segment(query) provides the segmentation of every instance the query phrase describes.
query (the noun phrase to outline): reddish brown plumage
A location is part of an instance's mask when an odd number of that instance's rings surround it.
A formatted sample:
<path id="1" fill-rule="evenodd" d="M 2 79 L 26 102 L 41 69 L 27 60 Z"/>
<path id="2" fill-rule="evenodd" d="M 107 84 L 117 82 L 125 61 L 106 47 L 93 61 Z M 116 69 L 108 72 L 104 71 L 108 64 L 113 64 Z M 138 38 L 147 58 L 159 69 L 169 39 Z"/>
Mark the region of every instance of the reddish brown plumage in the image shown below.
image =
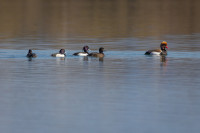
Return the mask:
<path id="1" fill-rule="evenodd" d="M 95 52 L 89 54 L 88 56 L 96 57 L 103 58 L 104 56 L 104 52 L 103 54 L 104 48 L 102 47 L 99 48 L 99 53 Z"/>

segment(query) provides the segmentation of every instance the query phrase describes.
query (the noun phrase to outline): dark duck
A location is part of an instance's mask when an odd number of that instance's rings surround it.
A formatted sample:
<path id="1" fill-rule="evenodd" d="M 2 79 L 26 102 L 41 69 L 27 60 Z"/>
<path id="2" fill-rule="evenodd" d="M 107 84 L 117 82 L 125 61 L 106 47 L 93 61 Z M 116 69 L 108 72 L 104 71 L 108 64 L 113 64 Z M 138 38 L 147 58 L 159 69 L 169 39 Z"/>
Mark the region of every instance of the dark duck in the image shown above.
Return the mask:
<path id="1" fill-rule="evenodd" d="M 90 53 L 88 56 L 96 57 L 103 58 L 104 56 L 104 52 L 103 54 L 104 48 L 102 47 L 99 48 L 99 53 L 97 52 Z"/>
<path id="2" fill-rule="evenodd" d="M 27 55 L 28 58 L 34 58 L 38 56 L 34 53 L 33 53 L 31 49 L 30 48 Z"/>

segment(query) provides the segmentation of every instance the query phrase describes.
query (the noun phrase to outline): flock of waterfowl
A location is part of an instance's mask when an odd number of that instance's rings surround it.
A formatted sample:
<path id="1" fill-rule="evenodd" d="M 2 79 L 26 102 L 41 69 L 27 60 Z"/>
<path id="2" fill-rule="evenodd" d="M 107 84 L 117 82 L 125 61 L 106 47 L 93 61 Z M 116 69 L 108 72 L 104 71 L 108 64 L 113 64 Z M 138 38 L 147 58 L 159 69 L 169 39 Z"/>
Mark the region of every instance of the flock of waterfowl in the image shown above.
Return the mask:
<path id="1" fill-rule="evenodd" d="M 104 52 L 103 54 L 104 48 L 102 47 L 99 48 L 99 52 L 94 52 L 90 53 L 88 52 L 89 50 L 89 46 L 84 46 L 82 50 L 84 51 L 82 52 L 77 52 L 72 55 L 77 56 L 87 56 L 96 57 L 103 58 L 104 56 Z M 160 47 L 160 49 L 158 49 L 150 50 L 146 51 L 145 55 L 167 55 L 167 51 L 166 48 L 168 48 L 167 43 L 168 42 L 165 41 L 161 42 Z M 65 49 L 62 49 L 58 52 L 60 53 L 57 53 L 51 54 L 51 56 L 56 57 L 65 57 L 66 55 Z M 38 56 L 35 53 L 34 54 L 30 48 L 27 55 L 28 58 L 34 58 Z"/>

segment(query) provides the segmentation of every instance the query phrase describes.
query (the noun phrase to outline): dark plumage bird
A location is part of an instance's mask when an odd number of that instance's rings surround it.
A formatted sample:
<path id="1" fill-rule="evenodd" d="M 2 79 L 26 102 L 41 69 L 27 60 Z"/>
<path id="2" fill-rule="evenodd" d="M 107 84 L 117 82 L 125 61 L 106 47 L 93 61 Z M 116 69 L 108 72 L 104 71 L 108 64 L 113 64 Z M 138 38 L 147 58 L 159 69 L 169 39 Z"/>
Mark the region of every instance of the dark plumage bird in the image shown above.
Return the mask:
<path id="1" fill-rule="evenodd" d="M 82 50 L 84 51 L 82 52 L 78 52 L 73 54 L 73 55 L 78 56 L 88 56 L 89 47 L 88 46 L 84 46 Z"/>
<path id="2" fill-rule="evenodd" d="M 165 49 L 169 47 L 167 47 L 167 43 L 168 42 L 164 41 L 162 43 L 161 41 L 160 48 L 161 49 L 157 49 L 151 50 L 146 51 L 145 55 L 167 55 L 167 50 Z"/>
<path id="3" fill-rule="evenodd" d="M 95 52 L 89 54 L 88 56 L 96 57 L 100 57 L 100 58 L 104 57 L 104 52 L 103 54 L 104 48 L 102 47 L 99 48 L 99 53 Z"/>
<path id="4" fill-rule="evenodd" d="M 34 58 L 38 56 L 34 53 L 33 54 L 31 49 L 29 49 L 27 56 L 29 58 Z"/>
<path id="5" fill-rule="evenodd" d="M 50 54 L 52 55 L 50 56 L 57 57 L 65 57 L 66 56 L 65 49 L 60 49 L 59 53 Z"/>

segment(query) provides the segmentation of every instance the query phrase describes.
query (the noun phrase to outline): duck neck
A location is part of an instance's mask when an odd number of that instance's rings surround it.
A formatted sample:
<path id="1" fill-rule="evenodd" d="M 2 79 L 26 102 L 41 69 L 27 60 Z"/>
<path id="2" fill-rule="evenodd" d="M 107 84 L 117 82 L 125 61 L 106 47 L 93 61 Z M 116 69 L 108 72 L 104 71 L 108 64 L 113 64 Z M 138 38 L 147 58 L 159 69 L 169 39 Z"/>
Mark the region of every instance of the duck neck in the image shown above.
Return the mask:
<path id="1" fill-rule="evenodd" d="M 99 53 L 103 53 L 103 50 L 99 50 Z"/>
<path id="2" fill-rule="evenodd" d="M 86 50 L 83 51 L 86 53 L 88 53 L 88 51 Z"/>
<path id="3" fill-rule="evenodd" d="M 164 47 L 161 47 L 161 51 L 168 51 L 164 48 L 166 47 L 162 48 Z"/>

